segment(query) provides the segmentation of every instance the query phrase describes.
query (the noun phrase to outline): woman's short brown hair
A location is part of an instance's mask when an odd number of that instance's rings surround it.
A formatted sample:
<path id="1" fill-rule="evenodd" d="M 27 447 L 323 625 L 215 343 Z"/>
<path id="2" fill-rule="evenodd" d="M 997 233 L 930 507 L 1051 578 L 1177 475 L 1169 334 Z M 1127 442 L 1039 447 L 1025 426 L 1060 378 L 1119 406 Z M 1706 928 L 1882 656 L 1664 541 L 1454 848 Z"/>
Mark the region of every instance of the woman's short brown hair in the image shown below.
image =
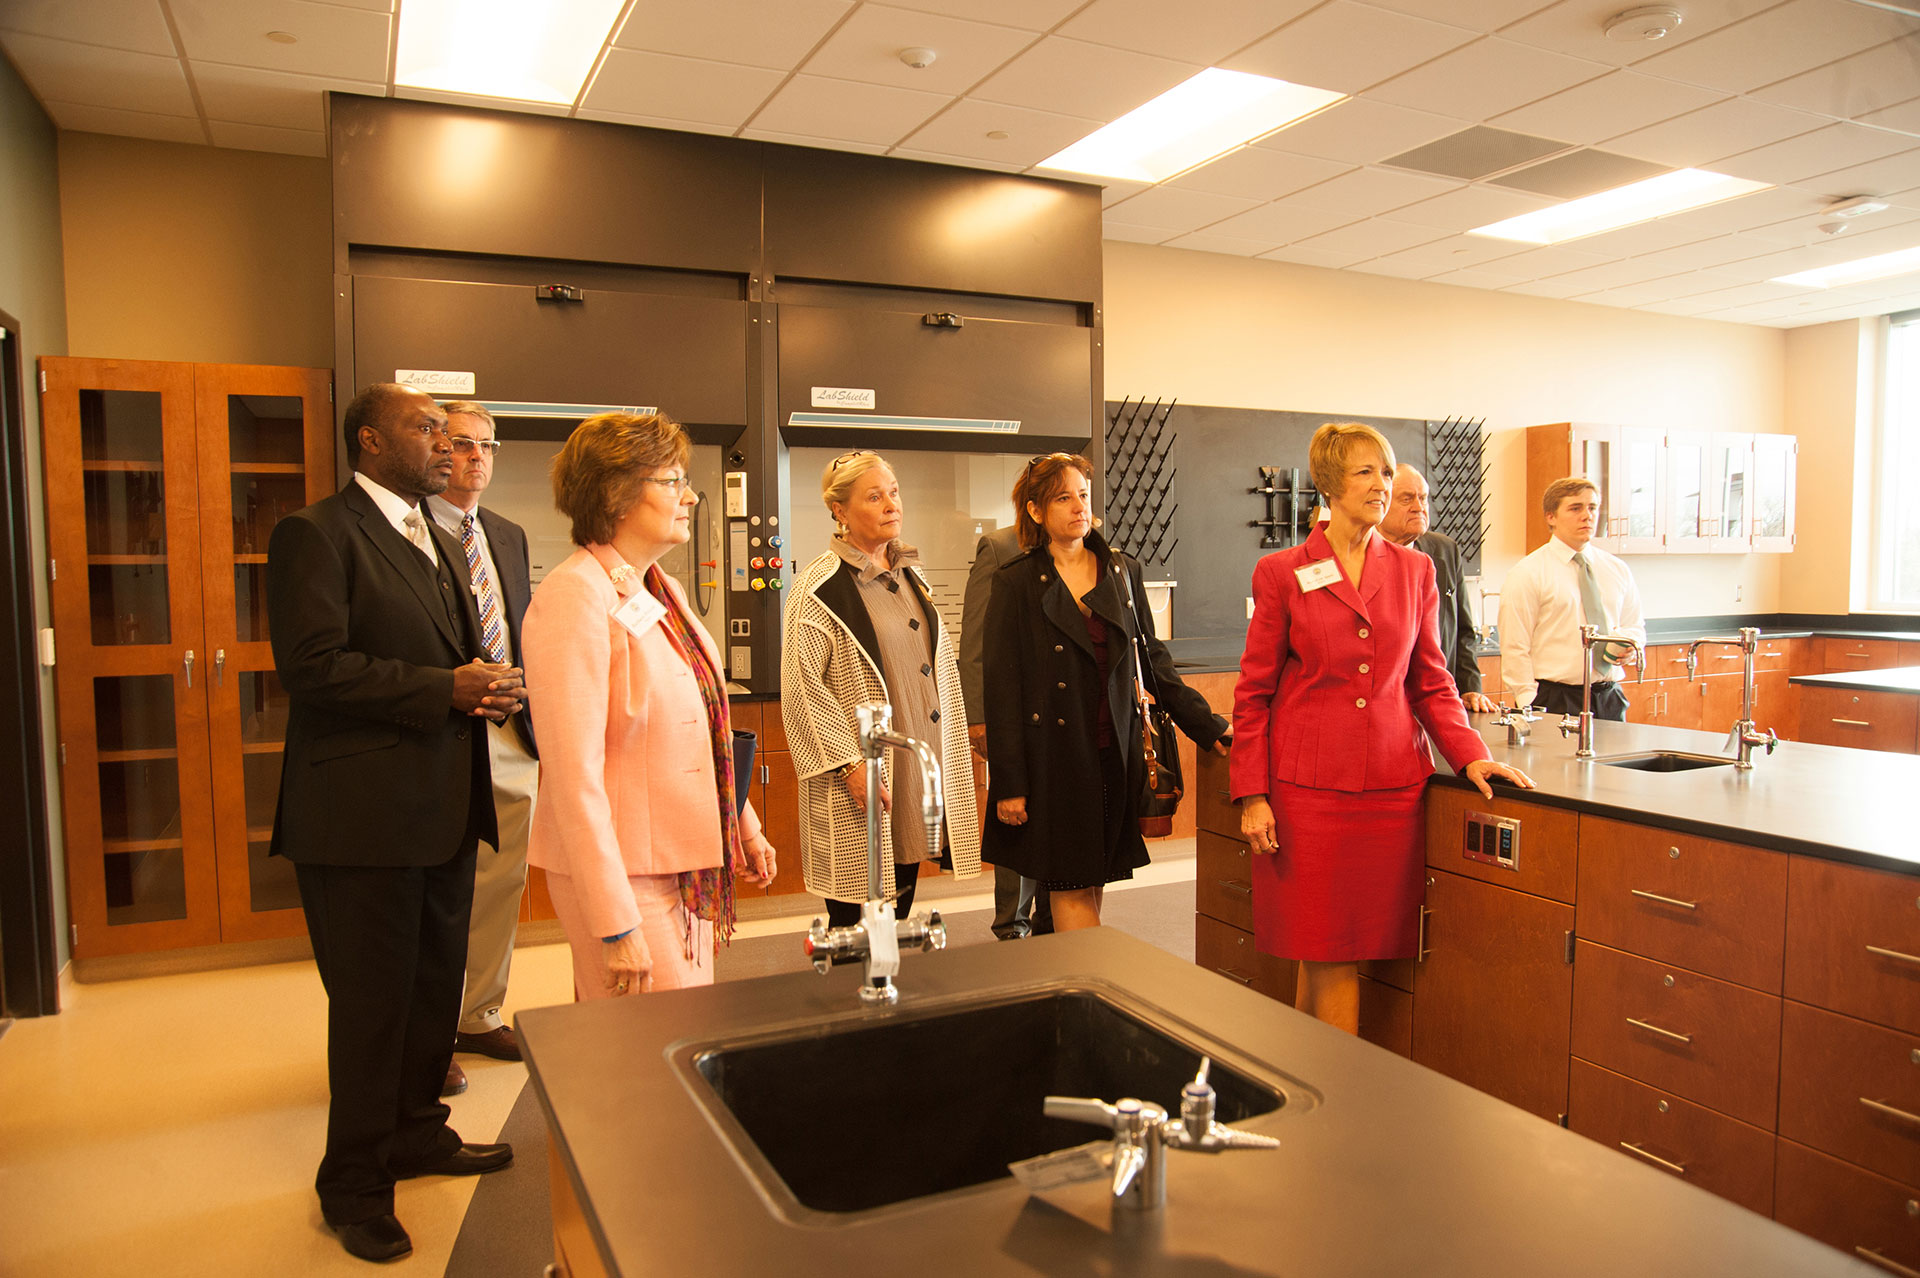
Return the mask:
<path id="1" fill-rule="evenodd" d="M 683 427 L 666 416 L 607 412 L 586 419 L 572 432 L 552 464 L 551 479 L 556 509 L 571 519 L 571 540 L 579 546 L 610 543 L 618 523 L 639 498 L 643 480 L 656 471 L 673 466 L 685 467 L 690 459 L 691 442 Z"/>
<path id="2" fill-rule="evenodd" d="M 1032 517 L 1027 508 L 1029 503 L 1044 507 L 1067 482 L 1066 473 L 1070 470 L 1078 471 L 1091 486 L 1093 478 L 1093 466 L 1084 456 L 1059 452 L 1033 458 L 1016 481 L 1012 494 L 1018 538 L 1023 549 L 1030 550 L 1045 544 L 1048 539 L 1043 524 Z"/>
<path id="3" fill-rule="evenodd" d="M 1397 463 L 1390 443 L 1378 430 L 1365 424 L 1349 422 L 1320 425 L 1312 437 L 1309 446 L 1309 465 L 1312 481 L 1326 504 L 1331 505 L 1336 497 L 1345 490 L 1349 468 L 1354 454 L 1364 446 L 1377 450 L 1390 476 Z"/>

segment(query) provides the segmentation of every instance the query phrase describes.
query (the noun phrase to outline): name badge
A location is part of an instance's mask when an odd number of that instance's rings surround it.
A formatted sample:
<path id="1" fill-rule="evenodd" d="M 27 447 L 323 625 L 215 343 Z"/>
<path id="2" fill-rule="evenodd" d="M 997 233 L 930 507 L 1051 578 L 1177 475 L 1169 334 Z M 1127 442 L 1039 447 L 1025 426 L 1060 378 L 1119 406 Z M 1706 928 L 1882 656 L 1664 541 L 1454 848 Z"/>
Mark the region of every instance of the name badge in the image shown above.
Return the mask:
<path id="1" fill-rule="evenodd" d="M 1296 576 L 1302 592 L 1309 592 L 1329 586 L 1340 580 L 1340 569 L 1334 560 L 1328 559 L 1313 562 L 1296 570 Z"/>
<path id="2" fill-rule="evenodd" d="M 612 617 L 636 637 L 644 636 L 645 632 L 665 616 L 665 606 L 648 591 L 642 589 L 625 598 L 612 612 Z"/>

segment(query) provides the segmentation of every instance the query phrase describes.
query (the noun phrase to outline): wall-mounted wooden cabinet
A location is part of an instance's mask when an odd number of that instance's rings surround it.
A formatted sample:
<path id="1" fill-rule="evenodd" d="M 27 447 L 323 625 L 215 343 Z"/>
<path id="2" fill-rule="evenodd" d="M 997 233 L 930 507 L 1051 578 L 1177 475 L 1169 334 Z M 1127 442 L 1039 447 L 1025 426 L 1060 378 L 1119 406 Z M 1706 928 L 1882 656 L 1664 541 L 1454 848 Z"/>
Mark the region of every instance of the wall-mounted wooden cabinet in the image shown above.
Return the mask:
<path id="1" fill-rule="evenodd" d="M 302 929 L 292 868 L 267 856 L 278 791 L 288 701 L 274 674 L 267 631 L 265 581 L 267 539 L 275 522 L 334 490 L 329 370 L 43 357 L 40 363 L 67 864 L 76 958 L 294 935 Z"/>

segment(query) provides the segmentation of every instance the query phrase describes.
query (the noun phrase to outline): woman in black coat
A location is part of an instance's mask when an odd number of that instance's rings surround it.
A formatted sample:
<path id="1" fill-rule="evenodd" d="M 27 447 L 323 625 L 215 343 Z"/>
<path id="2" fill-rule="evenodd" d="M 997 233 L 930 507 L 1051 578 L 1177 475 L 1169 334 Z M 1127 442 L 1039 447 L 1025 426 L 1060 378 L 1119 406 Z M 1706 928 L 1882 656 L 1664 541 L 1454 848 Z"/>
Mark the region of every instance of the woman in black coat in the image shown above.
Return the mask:
<path id="1" fill-rule="evenodd" d="M 1001 568 L 995 577 L 986 623 L 983 666 L 989 768 L 989 804 L 982 858 L 1038 880 L 1050 896 L 1057 931 L 1098 925 L 1104 884 L 1127 878 L 1149 859 L 1137 822 L 1145 771 L 1132 644 L 1146 615 L 1144 583 L 1137 563 L 1113 551 L 1092 527 L 1091 464 L 1081 456 L 1058 453 L 1032 460 L 1013 489 L 1013 503 L 1024 553 Z M 1157 688 L 1174 720 L 1198 745 L 1224 754 L 1230 724 L 1181 680 L 1148 621 L 1145 639 Z"/>

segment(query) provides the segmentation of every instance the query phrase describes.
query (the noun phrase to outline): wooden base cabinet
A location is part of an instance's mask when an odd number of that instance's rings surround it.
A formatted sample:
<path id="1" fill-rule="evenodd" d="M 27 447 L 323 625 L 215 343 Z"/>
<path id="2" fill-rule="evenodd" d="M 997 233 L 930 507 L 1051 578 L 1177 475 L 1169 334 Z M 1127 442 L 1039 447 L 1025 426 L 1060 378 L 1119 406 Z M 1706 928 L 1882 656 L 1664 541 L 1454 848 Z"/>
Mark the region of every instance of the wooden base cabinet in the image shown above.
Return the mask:
<path id="1" fill-rule="evenodd" d="M 1781 1223 L 1856 1256 L 1894 1275 L 1920 1274 L 1920 1199 L 1912 1187 L 1877 1175 L 1783 1138 L 1777 1141 L 1775 1161 L 1774 1218 Z"/>
<path id="2" fill-rule="evenodd" d="M 1774 1136 L 1768 1130 L 1735 1120 L 1708 1108 L 1576 1058 L 1571 1067 L 1568 1128 L 1646 1164 L 1764 1215 L 1772 1212 L 1774 1187 Z"/>

